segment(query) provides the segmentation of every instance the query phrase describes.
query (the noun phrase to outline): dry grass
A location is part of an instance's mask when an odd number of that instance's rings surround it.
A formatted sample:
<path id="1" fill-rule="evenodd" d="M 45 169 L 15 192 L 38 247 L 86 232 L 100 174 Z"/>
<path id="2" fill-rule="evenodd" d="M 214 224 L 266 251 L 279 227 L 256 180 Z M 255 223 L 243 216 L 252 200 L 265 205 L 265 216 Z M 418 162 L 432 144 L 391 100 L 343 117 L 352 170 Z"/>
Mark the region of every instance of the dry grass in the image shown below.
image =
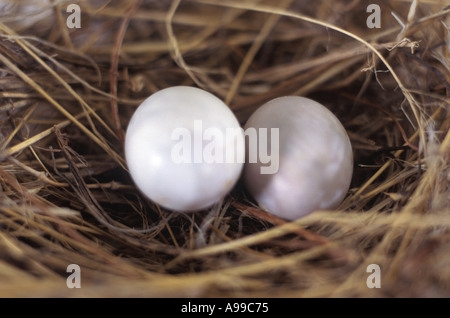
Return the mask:
<path id="1" fill-rule="evenodd" d="M 79 1 L 82 11 L 82 29 L 68 29 L 66 23 L 68 2 L 57 1 L 52 8 L 41 7 L 49 13 L 31 26 L 21 25 L 23 10 L 0 18 L 0 295 L 4 297 L 261 297 L 450 297 L 450 10 L 444 1 L 381 0 L 382 29 L 368 29 L 366 6 L 377 1 L 261 1 L 186 0 L 182 1 Z M 304 95 L 322 102 L 340 118 L 351 138 L 355 156 L 355 169 L 351 189 L 338 211 L 318 211 L 294 222 L 285 222 L 259 210 L 240 184 L 220 204 L 206 211 L 184 214 L 171 214 L 145 199 L 135 188 L 128 175 L 123 154 L 123 133 L 135 108 L 153 92 L 172 85 L 193 85 L 206 89 L 226 101 L 242 123 L 263 102 L 282 95 Z M 66 288 L 67 265 L 78 264 L 82 270 L 82 289 Z M 381 289 L 369 289 L 366 284 L 368 264 L 381 266 Z"/>

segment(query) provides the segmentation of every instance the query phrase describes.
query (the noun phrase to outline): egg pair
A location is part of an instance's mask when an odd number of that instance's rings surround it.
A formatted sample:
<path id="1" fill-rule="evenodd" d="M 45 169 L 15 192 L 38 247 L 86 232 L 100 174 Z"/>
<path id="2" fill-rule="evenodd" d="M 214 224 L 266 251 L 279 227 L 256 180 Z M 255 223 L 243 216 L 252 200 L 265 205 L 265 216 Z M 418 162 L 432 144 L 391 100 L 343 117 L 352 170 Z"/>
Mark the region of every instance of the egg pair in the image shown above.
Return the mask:
<path id="1" fill-rule="evenodd" d="M 164 89 L 150 96 L 137 108 L 128 125 L 125 142 L 125 155 L 131 177 L 143 194 L 156 203 L 168 209 L 182 212 L 201 210 L 209 207 L 223 199 L 232 189 L 242 174 L 246 188 L 263 210 L 292 221 L 318 209 L 332 209 L 337 207 L 346 194 L 352 177 L 353 165 L 352 149 L 347 133 L 337 118 L 324 106 L 307 98 L 292 96 L 276 98 L 263 105 L 253 113 L 243 129 L 227 105 L 210 93 L 194 87 L 177 86 Z"/>

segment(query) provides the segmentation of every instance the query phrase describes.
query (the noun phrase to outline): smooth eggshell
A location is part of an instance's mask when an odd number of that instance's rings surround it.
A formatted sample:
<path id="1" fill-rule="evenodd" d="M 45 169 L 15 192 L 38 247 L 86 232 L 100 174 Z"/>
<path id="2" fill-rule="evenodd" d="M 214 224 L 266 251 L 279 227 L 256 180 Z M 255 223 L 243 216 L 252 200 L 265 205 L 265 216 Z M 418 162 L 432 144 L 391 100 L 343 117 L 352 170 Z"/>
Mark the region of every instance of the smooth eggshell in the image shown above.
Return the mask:
<path id="1" fill-rule="evenodd" d="M 138 188 L 150 199 L 168 209 L 179 211 L 187 211 L 200 210 L 208 207 L 221 200 L 232 188 L 238 179 L 242 171 L 245 153 L 244 135 L 237 120 L 231 110 L 219 99 L 210 93 L 194 87 L 178 86 L 164 89 L 152 95 L 143 102 L 134 113 L 127 128 L 125 144 L 125 155 L 130 174 Z M 172 153 L 174 146 L 179 142 L 172 139 L 172 133 L 179 128 L 187 129 L 194 139 L 194 121 L 201 121 L 203 131 L 212 128 L 225 134 L 227 128 L 240 129 L 240 133 L 231 142 L 223 143 L 223 153 L 233 147 L 237 157 L 243 157 L 228 164 L 225 160 L 221 162 L 175 162 Z M 208 142 L 203 141 L 201 145 L 206 146 Z M 196 143 L 192 139 L 192 147 Z"/>
<path id="2" fill-rule="evenodd" d="M 246 162 L 244 170 L 244 178 L 247 189 L 263 209 L 284 219 L 293 220 L 299 218 L 319 209 L 334 209 L 340 204 L 347 192 L 352 178 L 353 166 L 353 157 L 351 144 L 345 129 L 332 112 L 322 105 L 310 99 L 294 96 L 287 96 L 271 100 L 256 110 L 248 120 L 245 126 L 245 130 L 253 126 L 258 132 L 260 128 L 279 128 L 279 150 L 278 171 L 273 174 L 261 174 L 260 166 L 268 166 L 260 161 L 254 163 Z M 268 142 L 277 142 L 272 139 Z"/>

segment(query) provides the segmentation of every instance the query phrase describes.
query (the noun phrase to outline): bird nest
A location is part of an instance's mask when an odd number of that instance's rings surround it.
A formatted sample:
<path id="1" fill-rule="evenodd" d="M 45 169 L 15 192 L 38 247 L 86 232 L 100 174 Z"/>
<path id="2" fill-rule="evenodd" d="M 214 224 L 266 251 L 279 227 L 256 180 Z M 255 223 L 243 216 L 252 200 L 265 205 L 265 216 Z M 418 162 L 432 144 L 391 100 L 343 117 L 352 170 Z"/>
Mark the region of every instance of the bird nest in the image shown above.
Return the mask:
<path id="1" fill-rule="evenodd" d="M 270 0 L 232 1 L 207 0 L 167 1 L 4 1 L 0 1 L 0 271 L 0 295 L 8 297 L 431 297 L 450 296 L 450 102 L 450 10 L 443 1 L 373 1 L 322 1 Z M 336 211 L 316 211 L 291 223 L 260 210 L 240 181 L 224 200 L 203 212 L 177 213 L 165 210 L 142 196 L 129 177 L 123 151 L 124 131 L 136 107 L 153 92 L 174 85 L 196 86 L 215 94 L 227 104 L 243 125 L 254 110 L 272 98 L 288 95 L 302 95 L 324 104 L 341 120 L 350 137 L 354 153 L 354 175 L 348 195 Z"/>

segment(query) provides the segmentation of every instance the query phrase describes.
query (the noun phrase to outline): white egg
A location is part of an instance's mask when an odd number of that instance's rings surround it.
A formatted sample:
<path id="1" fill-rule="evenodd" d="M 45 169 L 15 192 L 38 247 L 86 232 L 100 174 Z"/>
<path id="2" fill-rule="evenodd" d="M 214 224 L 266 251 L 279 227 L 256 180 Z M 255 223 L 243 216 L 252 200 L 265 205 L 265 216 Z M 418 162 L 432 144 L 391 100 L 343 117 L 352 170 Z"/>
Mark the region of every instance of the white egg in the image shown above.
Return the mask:
<path id="1" fill-rule="evenodd" d="M 125 155 L 130 174 L 138 188 L 150 199 L 166 208 L 177 211 L 189 211 L 200 210 L 211 206 L 221 200 L 234 186 L 241 174 L 245 158 L 245 144 L 243 131 L 232 111 L 219 99 L 210 93 L 195 87 L 177 86 L 164 89 L 152 95 L 141 104 L 132 116 L 127 129 L 125 143 Z"/>
<path id="2" fill-rule="evenodd" d="M 352 178 L 353 168 L 353 157 L 351 144 L 345 129 L 332 112 L 322 105 L 310 99 L 294 96 L 287 96 L 271 100 L 256 110 L 248 120 L 245 127 L 246 135 L 251 136 L 248 132 L 254 129 L 257 133 L 258 141 L 247 139 L 247 151 L 258 160 L 247 160 L 244 170 L 244 181 L 249 192 L 263 209 L 282 218 L 290 220 L 297 219 L 319 209 L 334 209 L 341 203 L 347 192 Z M 267 153 L 259 146 L 267 144 Z M 257 156 L 255 154 L 256 144 L 258 145 Z"/>

